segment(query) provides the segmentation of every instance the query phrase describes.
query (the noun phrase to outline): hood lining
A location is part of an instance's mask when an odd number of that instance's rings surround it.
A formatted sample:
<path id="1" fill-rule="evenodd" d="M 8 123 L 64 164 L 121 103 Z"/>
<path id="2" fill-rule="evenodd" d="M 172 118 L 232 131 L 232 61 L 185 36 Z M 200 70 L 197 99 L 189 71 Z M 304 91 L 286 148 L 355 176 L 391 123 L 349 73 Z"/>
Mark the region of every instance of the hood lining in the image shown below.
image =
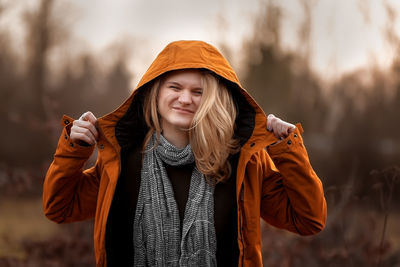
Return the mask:
<path id="1" fill-rule="evenodd" d="M 150 81 L 136 90 L 134 97 L 127 111 L 116 124 L 115 129 L 115 135 L 119 144 L 122 149 L 127 149 L 132 147 L 136 147 L 142 144 L 149 128 L 147 126 L 144 119 L 143 109 L 145 90 L 147 90 L 151 84 Z M 220 76 L 218 76 L 223 83 L 227 86 L 231 93 L 237 109 L 237 115 L 235 121 L 235 129 L 234 137 L 238 139 L 241 147 L 245 144 L 252 135 L 255 125 L 255 118 L 256 112 L 241 92 L 242 89 L 234 83 L 227 80 Z"/>

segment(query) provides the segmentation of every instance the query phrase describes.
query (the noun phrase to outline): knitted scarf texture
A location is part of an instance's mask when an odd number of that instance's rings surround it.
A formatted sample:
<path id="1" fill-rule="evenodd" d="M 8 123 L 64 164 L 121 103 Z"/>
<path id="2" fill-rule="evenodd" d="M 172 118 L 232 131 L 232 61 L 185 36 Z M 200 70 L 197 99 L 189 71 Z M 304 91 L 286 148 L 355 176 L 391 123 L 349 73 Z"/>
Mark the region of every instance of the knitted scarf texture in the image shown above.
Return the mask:
<path id="1" fill-rule="evenodd" d="M 141 175 L 141 181 L 137 205 L 134 220 L 134 266 L 216 266 L 216 236 L 214 222 L 214 186 L 207 182 L 204 176 L 195 166 L 192 172 L 188 198 L 185 209 L 183 221 L 182 232 L 181 231 L 179 213 L 172 186 L 164 166 L 164 162 L 169 165 L 176 166 L 189 164 L 194 162 L 194 156 L 190 144 L 184 148 L 180 149 L 171 144 L 161 135 L 159 144 L 153 148 L 157 141 L 155 132 L 145 150 Z"/>

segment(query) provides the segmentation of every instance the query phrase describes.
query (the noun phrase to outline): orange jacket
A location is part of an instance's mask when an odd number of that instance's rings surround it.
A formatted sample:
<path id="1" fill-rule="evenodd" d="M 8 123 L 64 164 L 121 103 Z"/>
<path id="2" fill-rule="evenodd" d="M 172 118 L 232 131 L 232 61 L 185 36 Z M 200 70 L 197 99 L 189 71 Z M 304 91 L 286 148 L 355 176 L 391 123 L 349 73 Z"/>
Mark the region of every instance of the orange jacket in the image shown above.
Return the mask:
<path id="1" fill-rule="evenodd" d="M 260 223 L 260 217 L 270 224 L 303 235 L 316 234 L 324 228 L 327 210 L 321 182 L 312 168 L 301 136 L 302 130 L 301 125 L 282 142 L 274 145 L 277 140 L 275 136 L 267 130 L 267 119 L 263 111 L 241 85 L 234 71 L 224 57 L 212 45 L 199 41 L 178 41 L 170 44 L 161 52 L 149 68 L 129 98 L 115 111 L 98 119 L 98 125 L 100 136 L 97 144 L 98 154 L 95 166 L 83 171 L 83 166 L 94 150 L 95 146 L 83 147 L 70 141 L 69 134 L 72 119 L 64 115 L 62 123 L 64 127 L 53 161 L 48 171 L 44 182 L 43 205 L 45 214 L 49 219 L 59 223 L 65 223 L 83 220 L 94 217 L 94 242 L 97 266 L 106 266 L 105 234 L 107 218 L 120 172 L 121 160 L 121 146 L 117 139 L 116 124 L 126 113 L 139 91 L 146 88 L 146 84 L 158 76 L 168 71 L 187 68 L 206 68 L 221 76 L 229 84 L 228 88 L 236 88 L 246 103 L 239 104 L 239 109 L 245 125 L 239 130 L 248 133 L 241 149 L 237 169 L 236 183 L 238 214 L 238 226 L 239 266 L 262 266 Z"/>

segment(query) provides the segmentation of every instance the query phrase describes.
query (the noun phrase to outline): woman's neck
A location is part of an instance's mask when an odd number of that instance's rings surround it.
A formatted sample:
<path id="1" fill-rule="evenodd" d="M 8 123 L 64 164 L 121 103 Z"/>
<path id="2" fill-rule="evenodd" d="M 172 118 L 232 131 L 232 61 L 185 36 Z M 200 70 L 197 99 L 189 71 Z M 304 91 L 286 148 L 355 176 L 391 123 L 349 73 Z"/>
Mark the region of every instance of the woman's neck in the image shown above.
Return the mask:
<path id="1" fill-rule="evenodd" d="M 175 129 L 177 128 L 171 129 L 167 128 L 166 130 L 165 127 L 162 131 L 162 134 L 168 141 L 169 142 L 178 148 L 183 148 L 187 146 L 189 142 L 189 139 L 188 132 L 180 129 Z"/>

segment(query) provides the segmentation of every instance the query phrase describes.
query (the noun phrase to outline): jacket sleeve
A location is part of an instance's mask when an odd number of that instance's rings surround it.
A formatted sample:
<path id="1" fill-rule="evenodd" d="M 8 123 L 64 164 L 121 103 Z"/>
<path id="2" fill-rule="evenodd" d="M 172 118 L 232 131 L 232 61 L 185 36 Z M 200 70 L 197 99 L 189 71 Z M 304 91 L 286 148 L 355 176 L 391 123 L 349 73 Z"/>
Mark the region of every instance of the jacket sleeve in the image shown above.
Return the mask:
<path id="1" fill-rule="evenodd" d="M 63 122 L 65 126 L 59 139 L 57 148 L 52 162 L 46 175 L 43 188 L 43 207 L 45 215 L 51 220 L 60 223 L 64 223 L 84 220 L 94 217 L 96 206 L 99 183 L 99 159 L 96 163 L 95 166 L 83 171 L 83 166 L 94 151 L 94 146 L 81 146 L 71 141 L 69 136 L 69 132 L 72 125 L 72 119 L 64 115 Z"/>
<path id="2" fill-rule="evenodd" d="M 273 145 L 267 147 L 268 153 L 264 151 L 262 158 L 264 173 L 264 178 L 262 184 L 261 215 L 263 219 L 272 225 L 303 235 L 311 235 L 320 232 L 325 226 L 327 210 L 322 184 L 312 167 L 301 136 L 302 130 L 301 125 L 298 123 L 296 130 L 280 143 Z"/>

